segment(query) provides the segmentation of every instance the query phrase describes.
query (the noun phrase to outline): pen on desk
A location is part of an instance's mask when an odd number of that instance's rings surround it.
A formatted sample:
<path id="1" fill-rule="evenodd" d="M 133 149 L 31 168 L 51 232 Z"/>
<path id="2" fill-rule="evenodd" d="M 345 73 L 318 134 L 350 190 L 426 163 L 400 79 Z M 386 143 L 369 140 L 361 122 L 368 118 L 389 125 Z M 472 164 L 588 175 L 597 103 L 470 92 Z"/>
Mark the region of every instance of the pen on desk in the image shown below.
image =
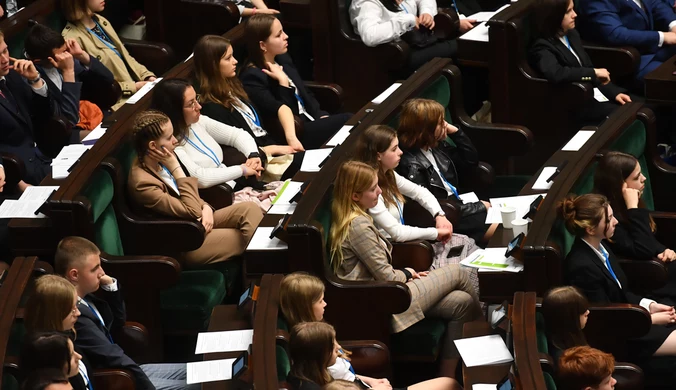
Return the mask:
<path id="1" fill-rule="evenodd" d="M 546 183 L 548 183 L 554 180 L 561 172 L 564 169 L 568 162 L 568 160 L 565 160 L 557 167 L 555 171 L 546 181 Z"/>

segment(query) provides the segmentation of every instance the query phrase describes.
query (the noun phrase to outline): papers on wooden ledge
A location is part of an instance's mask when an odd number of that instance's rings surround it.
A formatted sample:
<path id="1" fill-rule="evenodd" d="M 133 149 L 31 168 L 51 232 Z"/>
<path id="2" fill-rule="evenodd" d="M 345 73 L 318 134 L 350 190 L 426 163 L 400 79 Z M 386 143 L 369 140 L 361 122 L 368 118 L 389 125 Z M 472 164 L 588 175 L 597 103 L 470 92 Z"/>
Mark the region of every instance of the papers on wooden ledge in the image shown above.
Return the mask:
<path id="1" fill-rule="evenodd" d="M 481 366 L 486 365 L 507 363 L 513 361 L 513 358 L 501 336 L 499 335 L 490 335 L 478 337 L 454 340 L 463 361 L 467 367 Z"/>
<path id="2" fill-rule="evenodd" d="M 495 248 L 478 249 L 461 261 L 462 265 L 479 269 L 479 271 L 508 272 L 512 272 L 514 273 L 521 272 L 524 268 L 522 263 L 512 257 L 506 258 L 505 255 L 507 248 L 505 247 L 499 247 Z"/>
<path id="3" fill-rule="evenodd" d="M 253 329 L 248 329 L 246 330 L 223 331 L 211 332 L 203 332 L 198 334 L 196 346 L 195 354 L 199 354 L 223 352 L 227 352 L 246 351 L 253 340 Z"/>

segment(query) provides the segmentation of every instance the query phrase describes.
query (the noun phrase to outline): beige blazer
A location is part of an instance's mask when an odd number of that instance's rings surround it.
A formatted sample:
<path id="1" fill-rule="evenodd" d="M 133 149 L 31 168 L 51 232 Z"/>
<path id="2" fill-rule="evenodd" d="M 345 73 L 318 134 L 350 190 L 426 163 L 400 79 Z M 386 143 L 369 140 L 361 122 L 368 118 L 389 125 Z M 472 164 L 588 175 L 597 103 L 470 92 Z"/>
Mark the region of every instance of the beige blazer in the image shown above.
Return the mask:
<path id="1" fill-rule="evenodd" d="M 197 179 L 193 177 L 186 177 L 177 179 L 177 186 L 180 192 L 180 195 L 175 192 L 172 187 L 167 185 L 159 176 L 141 167 L 139 161 L 135 160 L 129 173 L 127 189 L 130 196 L 135 203 L 151 210 L 159 214 L 182 219 L 200 220 L 202 216 L 202 209 L 205 203 L 198 195 Z"/>
<path id="2" fill-rule="evenodd" d="M 66 38 L 70 38 L 75 39 L 88 54 L 95 57 L 112 72 L 116 81 L 120 84 L 123 94 L 122 98 L 112 109 L 116 109 L 123 104 L 126 99 L 136 92 L 135 82 L 144 80 L 147 78 L 155 75 L 131 56 L 108 20 L 100 15 L 94 15 L 101 27 L 113 42 L 114 46 L 124 58 L 124 60 L 96 36 L 87 29 L 82 23 L 78 22 L 74 23 L 68 22 L 61 34 Z M 125 65 L 125 61 L 129 65 L 129 69 Z"/>

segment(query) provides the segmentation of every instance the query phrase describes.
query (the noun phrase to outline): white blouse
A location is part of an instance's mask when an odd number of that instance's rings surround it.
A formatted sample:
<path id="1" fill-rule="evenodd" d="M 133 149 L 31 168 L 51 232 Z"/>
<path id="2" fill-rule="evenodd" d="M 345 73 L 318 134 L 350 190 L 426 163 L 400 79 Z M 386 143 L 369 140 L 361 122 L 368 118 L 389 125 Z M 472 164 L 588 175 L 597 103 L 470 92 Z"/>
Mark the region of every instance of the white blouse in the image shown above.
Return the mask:
<path id="1" fill-rule="evenodd" d="M 365 45 L 372 47 L 395 40 L 408 31 L 412 30 L 415 26 L 415 20 L 417 16 L 427 13 L 434 17 L 437 13 L 437 5 L 435 0 L 405 0 L 400 4 L 401 12 L 392 12 L 385 7 L 379 0 L 353 0 L 349 10 L 350 15 L 350 19 L 355 31 L 361 38 Z"/>

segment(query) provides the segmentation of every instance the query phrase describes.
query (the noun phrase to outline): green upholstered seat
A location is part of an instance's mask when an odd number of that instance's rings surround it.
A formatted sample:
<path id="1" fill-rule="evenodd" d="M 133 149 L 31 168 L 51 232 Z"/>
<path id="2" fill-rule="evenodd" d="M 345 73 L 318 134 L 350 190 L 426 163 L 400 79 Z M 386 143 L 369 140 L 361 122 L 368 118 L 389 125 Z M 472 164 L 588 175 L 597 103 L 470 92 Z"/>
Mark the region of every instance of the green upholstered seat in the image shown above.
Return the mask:
<path id="1" fill-rule="evenodd" d="M 544 317 L 541 312 L 536 312 L 536 330 L 537 344 L 538 352 L 542 353 L 549 354 L 548 347 L 548 342 L 546 334 L 545 322 Z"/>
<path id="2" fill-rule="evenodd" d="M 556 384 L 553 378 L 549 373 L 545 372 L 544 371 L 543 375 L 547 390 L 556 390 L 557 388 Z"/>
<path id="3" fill-rule="evenodd" d="M 24 42 L 28 34 L 28 28 L 27 28 L 16 34 L 15 34 L 6 41 L 10 55 L 15 58 L 25 58 Z M 61 12 L 56 11 L 48 15 L 43 24 L 44 24 L 60 33 L 67 23 Z"/>
<path id="4" fill-rule="evenodd" d="M 276 347 L 276 358 L 277 376 L 278 382 L 285 382 L 290 371 L 291 365 L 290 358 L 286 350 L 283 346 L 278 344 Z"/>
<path id="5" fill-rule="evenodd" d="M 277 321 L 277 328 L 278 330 L 282 330 L 288 332 L 290 331 L 288 322 L 286 321 L 280 310 Z"/>
<path id="6" fill-rule="evenodd" d="M 3 373 L 1 386 L 3 390 L 19 390 L 19 383 L 16 378 L 12 375 L 7 373 Z"/>

